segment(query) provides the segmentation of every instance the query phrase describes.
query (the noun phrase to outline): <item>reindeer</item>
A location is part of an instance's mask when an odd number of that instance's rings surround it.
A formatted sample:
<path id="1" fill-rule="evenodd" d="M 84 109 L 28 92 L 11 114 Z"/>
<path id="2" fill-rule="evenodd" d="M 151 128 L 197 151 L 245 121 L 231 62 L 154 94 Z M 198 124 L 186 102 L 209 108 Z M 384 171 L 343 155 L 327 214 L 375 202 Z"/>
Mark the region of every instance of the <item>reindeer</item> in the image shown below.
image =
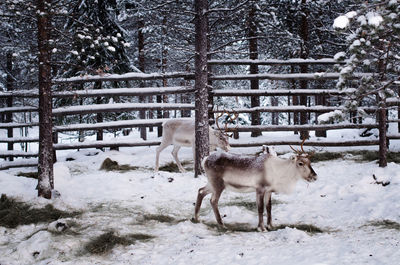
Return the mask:
<path id="1" fill-rule="evenodd" d="M 265 231 L 263 218 L 264 206 L 264 198 L 266 202 L 267 220 L 267 229 L 272 230 L 271 203 L 271 198 L 272 192 L 283 193 L 288 193 L 292 192 L 298 180 L 303 179 L 309 182 L 313 182 L 317 179 L 317 175 L 310 164 L 310 155 L 303 150 L 304 140 L 301 145 L 301 150 L 295 150 L 296 154 L 287 159 L 280 158 L 272 153 L 264 151 L 259 157 L 251 157 L 235 154 L 231 154 L 223 152 L 214 152 L 207 157 L 203 159 L 202 164 L 208 179 L 207 185 L 199 189 L 195 209 L 194 221 L 198 222 L 199 218 L 199 211 L 204 197 L 208 194 L 212 194 L 210 202 L 212 206 L 217 223 L 221 226 L 224 227 L 218 208 L 218 202 L 224 188 L 238 192 L 256 192 L 256 199 L 258 211 L 258 225 L 257 230 L 261 231 Z"/>
<path id="2" fill-rule="evenodd" d="M 175 145 L 172 151 L 172 155 L 175 160 L 177 165 L 179 169 L 182 173 L 186 171 L 181 164 L 178 158 L 178 152 L 182 146 L 188 147 L 192 147 L 193 152 L 193 156 L 195 159 L 195 123 L 194 119 L 172 119 L 163 123 L 163 135 L 162 140 L 160 146 L 156 150 L 156 157 L 155 172 L 157 172 L 159 168 L 159 156 L 162 150 L 163 150 L 170 145 Z M 216 150 L 217 147 L 219 147 L 225 151 L 229 151 L 229 147 L 230 148 L 227 135 L 223 133 L 221 129 L 215 130 L 209 126 L 209 141 L 210 151 Z"/>

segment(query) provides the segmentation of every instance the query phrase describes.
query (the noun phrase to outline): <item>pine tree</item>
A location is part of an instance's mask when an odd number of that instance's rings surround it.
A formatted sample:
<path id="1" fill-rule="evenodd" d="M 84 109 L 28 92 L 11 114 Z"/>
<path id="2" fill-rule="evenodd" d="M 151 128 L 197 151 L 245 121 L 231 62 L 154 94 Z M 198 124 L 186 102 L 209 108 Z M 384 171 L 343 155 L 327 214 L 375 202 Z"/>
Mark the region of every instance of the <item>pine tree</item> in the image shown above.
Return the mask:
<path id="1" fill-rule="evenodd" d="M 392 84 L 399 80 L 400 68 L 400 58 L 398 55 L 400 51 L 400 3 L 396 0 L 389 1 L 372 1 L 372 3 L 363 4 L 361 9 L 357 12 L 350 12 L 345 15 L 338 17 L 335 21 L 334 26 L 339 29 L 346 30 L 349 34 L 347 40 L 349 45 L 346 51 L 336 55 L 336 59 L 347 59 L 346 64 L 342 67 L 340 72 L 341 76 L 337 84 L 338 88 L 343 89 L 351 88 L 356 89 L 348 95 L 349 99 L 345 103 L 347 113 L 355 112 L 364 117 L 368 115 L 358 108 L 361 106 L 377 105 L 380 135 L 380 166 L 386 166 L 386 106 L 386 98 L 397 94 L 397 92 Z M 365 75 L 360 78 L 356 74 L 359 73 L 370 73 Z"/>

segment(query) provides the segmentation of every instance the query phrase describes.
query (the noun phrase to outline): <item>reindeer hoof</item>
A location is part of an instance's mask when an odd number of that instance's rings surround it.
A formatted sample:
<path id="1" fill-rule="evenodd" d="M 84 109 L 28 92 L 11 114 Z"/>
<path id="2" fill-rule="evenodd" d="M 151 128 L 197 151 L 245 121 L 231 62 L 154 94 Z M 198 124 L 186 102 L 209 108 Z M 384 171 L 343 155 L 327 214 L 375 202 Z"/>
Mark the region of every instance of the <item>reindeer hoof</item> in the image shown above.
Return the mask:
<path id="1" fill-rule="evenodd" d="M 258 232 L 265 232 L 266 230 L 264 226 L 258 226 L 257 229 Z"/>
<path id="2" fill-rule="evenodd" d="M 268 231 L 272 231 L 275 230 L 274 226 L 270 225 L 268 225 L 267 228 Z"/>

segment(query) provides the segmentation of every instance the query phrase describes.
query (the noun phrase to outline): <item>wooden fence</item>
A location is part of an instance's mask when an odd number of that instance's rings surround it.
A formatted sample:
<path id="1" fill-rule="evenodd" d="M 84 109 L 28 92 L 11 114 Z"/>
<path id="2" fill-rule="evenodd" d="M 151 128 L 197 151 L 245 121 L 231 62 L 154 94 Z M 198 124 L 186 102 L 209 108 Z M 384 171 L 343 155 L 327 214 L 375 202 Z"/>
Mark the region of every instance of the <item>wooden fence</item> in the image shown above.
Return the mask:
<path id="1" fill-rule="evenodd" d="M 167 118 L 159 118 L 155 119 L 141 119 L 118 121 L 107 121 L 88 124 L 83 123 L 54 126 L 54 150 L 93 148 L 111 148 L 158 145 L 161 141 L 157 140 L 152 141 L 139 139 L 135 141 L 118 140 L 114 141 L 106 141 L 102 140 L 89 142 L 58 143 L 57 133 L 71 131 L 82 131 L 86 130 L 104 132 L 101 130 L 132 128 L 146 128 L 160 126 Z M 100 104 L 67 106 L 53 109 L 53 116 L 58 117 L 72 115 L 79 115 L 111 112 L 115 113 L 137 111 L 194 111 L 194 103 L 129 103 Z M 96 97 L 135 97 L 194 93 L 194 87 L 190 86 L 93 89 L 67 91 L 57 91 L 52 94 L 54 99 L 68 98 L 77 99 Z M 304 96 L 311 97 L 341 97 L 345 92 L 331 88 L 325 89 L 284 89 L 270 90 L 230 89 L 214 89 L 210 91 L 211 102 L 219 97 L 271 97 L 275 96 L 288 97 Z M 238 133 L 243 132 L 298 131 L 319 131 L 361 128 L 369 129 L 378 127 L 377 123 L 369 124 L 356 123 L 336 124 L 294 124 L 290 124 L 290 117 L 287 124 L 273 125 L 233 125 L 227 127 L 227 131 Z M 184 79 L 188 80 L 193 79 L 193 74 L 183 73 L 159 74 L 145 74 L 129 73 L 124 75 L 87 76 L 56 80 L 55 85 L 76 84 L 91 82 L 106 82 L 140 80 Z M 262 73 L 264 74 L 210 75 L 209 79 L 214 82 L 230 80 L 273 80 L 277 81 L 322 80 L 333 80 L 338 78 L 338 73 L 294 73 L 280 74 Z M 288 104 L 287 106 L 259 106 L 251 108 L 233 108 L 228 110 L 237 113 L 291 113 L 293 118 L 298 113 L 315 113 L 319 114 L 341 109 L 337 106 L 315 105 L 311 106 L 293 105 Z M 311 60 L 293 59 L 291 60 L 212 60 L 208 62 L 211 66 L 242 65 L 266 65 L 273 66 L 306 64 L 311 65 L 330 65 L 338 63 L 331 59 Z M 12 134 L 5 138 L 0 138 L 0 143 L 8 143 L 8 151 L 0 150 L 0 158 L 11 160 L 15 157 L 21 157 L 30 158 L 39 156 L 36 152 L 17 151 L 13 150 L 13 145 L 17 143 L 30 143 L 39 142 L 37 137 L 17 137 Z M 372 140 L 322 141 L 307 141 L 305 145 L 316 146 L 358 146 L 379 145 L 379 139 Z M 231 147 L 246 147 L 263 145 L 293 145 L 298 144 L 302 141 L 284 140 L 277 141 L 264 138 L 254 138 L 254 141 L 248 142 L 235 141 Z M 9 100 L 13 98 L 38 98 L 38 90 L 20 91 L 0 92 L 0 98 L 5 98 Z M 19 159 L 15 161 L 1 162 L 0 169 L 16 167 L 37 165 L 37 160 L 27 159 Z M 30 112 L 37 112 L 38 108 L 34 106 L 11 106 L 0 109 L 1 113 L 8 114 Z M 38 122 L 28 122 L 20 123 L 9 121 L 0 124 L 0 129 L 11 129 L 38 126 Z M 399 108 L 399 97 L 388 99 L 388 106 Z M 211 108 L 210 115 L 226 111 L 222 108 Z M 368 112 L 375 112 L 377 108 L 372 106 L 363 108 Z M 387 135 L 388 139 L 400 139 L 400 135 Z M 400 118 L 387 122 L 400 122 Z"/>

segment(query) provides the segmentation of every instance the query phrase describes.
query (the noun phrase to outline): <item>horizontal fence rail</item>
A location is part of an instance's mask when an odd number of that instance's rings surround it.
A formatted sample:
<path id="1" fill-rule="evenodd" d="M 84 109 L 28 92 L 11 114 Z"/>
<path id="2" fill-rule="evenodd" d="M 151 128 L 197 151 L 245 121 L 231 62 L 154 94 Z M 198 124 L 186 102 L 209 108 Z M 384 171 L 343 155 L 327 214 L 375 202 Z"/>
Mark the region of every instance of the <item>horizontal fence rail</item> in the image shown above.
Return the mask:
<path id="1" fill-rule="evenodd" d="M 64 107 L 53 109 L 53 115 L 62 115 L 85 114 L 92 113 L 115 112 L 135 111 L 146 110 L 194 110 L 194 104 L 185 104 L 181 103 L 177 104 L 173 103 L 114 103 L 112 104 L 104 104 L 84 105 Z"/>
<path id="2" fill-rule="evenodd" d="M 283 81 L 300 80 L 335 80 L 340 77 L 340 73 L 326 73 L 322 72 L 320 73 L 305 73 L 283 74 L 250 74 L 242 75 L 238 74 L 232 75 L 212 75 L 208 78 L 211 80 L 279 80 Z M 361 78 L 366 76 L 370 76 L 373 74 L 363 73 L 353 75 L 355 79 Z"/>
<path id="3" fill-rule="evenodd" d="M 54 83 L 80 83 L 106 81 L 116 81 L 147 80 L 159 80 L 166 79 L 179 78 L 194 79 L 194 73 L 181 72 L 165 73 L 164 74 L 160 73 L 147 74 L 143 73 L 139 73 L 133 72 L 135 73 L 117 74 L 91 75 L 87 75 L 76 77 L 66 78 L 62 78 L 54 80 Z"/>
<path id="4" fill-rule="evenodd" d="M 347 61 L 339 61 L 332 58 L 312 59 L 305 59 L 297 58 L 295 59 L 282 60 L 276 59 L 255 60 L 253 59 L 238 59 L 216 60 L 208 60 L 208 64 L 213 65 L 300 65 L 304 64 L 311 65 L 313 64 L 318 65 L 331 64 L 329 65 L 336 64 L 343 64 Z"/>
<path id="5" fill-rule="evenodd" d="M 187 93 L 192 93 L 195 91 L 194 87 L 176 86 L 178 87 L 157 87 L 153 88 L 147 87 L 123 88 L 92 89 L 75 90 L 65 91 L 54 91 L 51 96 L 54 98 L 84 97 L 90 97 L 113 96 L 137 96 L 160 95 L 172 94 Z M 38 90 L 27 90 L 23 91 L 0 92 L 0 98 L 15 97 L 23 97 L 34 98 L 38 97 Z"/>

